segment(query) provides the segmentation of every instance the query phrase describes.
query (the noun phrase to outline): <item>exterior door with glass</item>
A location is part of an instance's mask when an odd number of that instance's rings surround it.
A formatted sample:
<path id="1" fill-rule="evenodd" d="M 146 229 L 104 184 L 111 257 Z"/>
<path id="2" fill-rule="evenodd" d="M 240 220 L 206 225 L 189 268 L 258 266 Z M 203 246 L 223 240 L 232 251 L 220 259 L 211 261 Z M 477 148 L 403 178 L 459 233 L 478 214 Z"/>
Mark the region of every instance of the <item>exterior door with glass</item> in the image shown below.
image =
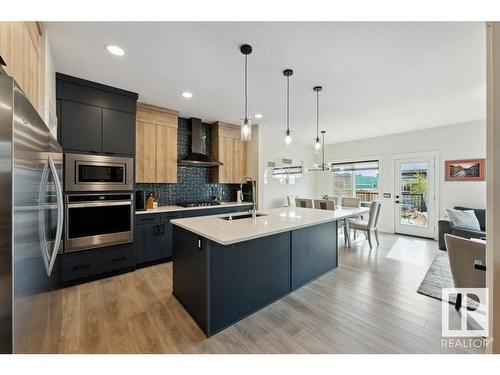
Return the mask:
<path id="1" fill-rule="evenodd" d="M 425 157 L 419 157 L 395 159 L 395 232 L 397 233 L 432 238 L 436 238 L 436 224 L 435 219 L 436 215 L 435 172 L 436 156 L 427 156 Z"/>

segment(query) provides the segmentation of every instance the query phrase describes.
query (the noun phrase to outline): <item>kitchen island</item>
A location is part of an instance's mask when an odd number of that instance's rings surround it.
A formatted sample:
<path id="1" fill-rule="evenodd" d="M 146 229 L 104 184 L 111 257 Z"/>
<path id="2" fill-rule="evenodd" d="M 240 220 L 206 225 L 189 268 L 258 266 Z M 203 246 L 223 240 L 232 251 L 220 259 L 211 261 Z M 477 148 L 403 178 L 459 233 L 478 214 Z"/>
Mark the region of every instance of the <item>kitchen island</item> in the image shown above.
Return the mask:
<path id="1" fill-rule="evenodd" d="M 289 207 L 285 208 L 262 210 L 255 219 L 246 214 L 220 215 L 172 220 L 174 245 L 173 264 L 173 293 L 208 337 L 214 334 L 326 273 L 335 269 L 338 265 L 337 246 L 337 221 L 367 213 L 367 208 L 351 209 L 338 209 L 334 211 Z"/>

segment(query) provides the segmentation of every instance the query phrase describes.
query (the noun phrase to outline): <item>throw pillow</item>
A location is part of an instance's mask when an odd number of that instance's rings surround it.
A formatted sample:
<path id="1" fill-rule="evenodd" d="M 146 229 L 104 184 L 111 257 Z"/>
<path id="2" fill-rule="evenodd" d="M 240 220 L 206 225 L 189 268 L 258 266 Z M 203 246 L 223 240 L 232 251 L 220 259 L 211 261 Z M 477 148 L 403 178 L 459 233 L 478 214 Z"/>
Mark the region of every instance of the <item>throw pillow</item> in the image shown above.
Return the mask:
<path id="1" fill-rule="evenodd" d="M 468 229 L 480 231 L 480 225 L 478 220 L 473 210 L 469 210 L 461 211 L 463 210 L 446 209 L 449 218 L 453 225 L 453 226 Z"/>

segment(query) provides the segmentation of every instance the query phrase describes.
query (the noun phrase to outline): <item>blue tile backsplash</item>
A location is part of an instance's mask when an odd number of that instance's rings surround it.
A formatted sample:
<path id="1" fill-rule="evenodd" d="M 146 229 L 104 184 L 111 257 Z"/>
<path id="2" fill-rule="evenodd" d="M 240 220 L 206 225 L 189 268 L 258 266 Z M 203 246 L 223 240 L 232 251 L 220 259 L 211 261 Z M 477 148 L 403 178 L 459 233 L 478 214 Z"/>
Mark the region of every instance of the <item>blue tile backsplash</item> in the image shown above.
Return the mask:
<path id="1" fill-rule="evenodd" d="M 221 196 L 223 201 L 236 201 L 236 193 L 239 188 L 239 184 L 221 184 L 211 183 L 211 176 L 212 168 L 203 167 L 181 166 L 177 166 L 177 183 L 173 184 L 139 183 L 136 184 L 136 190 L 143 190 L 147 193 L 152 192 L 159 192 L 159 205 L 168 205 L 185 202 L 197 202 L 213 200 L 217 197 Z M 178 125 L 178 157 L 182 158 L 189 153 L 191 145 L 190 129 L 188 123 L 188 119 L 179 118 Z M 211 151 L 211 126 L 207 124 L 203 124 L 203 130 L 205 153 L 209 155 Z"/>

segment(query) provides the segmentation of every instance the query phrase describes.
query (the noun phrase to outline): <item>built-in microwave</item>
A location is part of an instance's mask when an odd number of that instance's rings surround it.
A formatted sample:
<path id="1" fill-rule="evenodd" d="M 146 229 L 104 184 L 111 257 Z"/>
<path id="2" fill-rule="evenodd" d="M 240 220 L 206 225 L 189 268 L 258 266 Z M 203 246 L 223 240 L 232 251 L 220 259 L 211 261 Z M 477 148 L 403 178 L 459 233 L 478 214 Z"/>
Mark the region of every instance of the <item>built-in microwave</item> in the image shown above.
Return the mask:
<path id="1" fill-rule="evenodd" d="M 83 192 L 87 191 L 91 192 L 98 191 L 132 191 L 134 178 L 133 165 L 133 158 L 127 157 L 119 157 L 103 155 L 92 155 L 67 153 L 65 156 L 65 191 L 73 192 L 76 191 Z"/>

